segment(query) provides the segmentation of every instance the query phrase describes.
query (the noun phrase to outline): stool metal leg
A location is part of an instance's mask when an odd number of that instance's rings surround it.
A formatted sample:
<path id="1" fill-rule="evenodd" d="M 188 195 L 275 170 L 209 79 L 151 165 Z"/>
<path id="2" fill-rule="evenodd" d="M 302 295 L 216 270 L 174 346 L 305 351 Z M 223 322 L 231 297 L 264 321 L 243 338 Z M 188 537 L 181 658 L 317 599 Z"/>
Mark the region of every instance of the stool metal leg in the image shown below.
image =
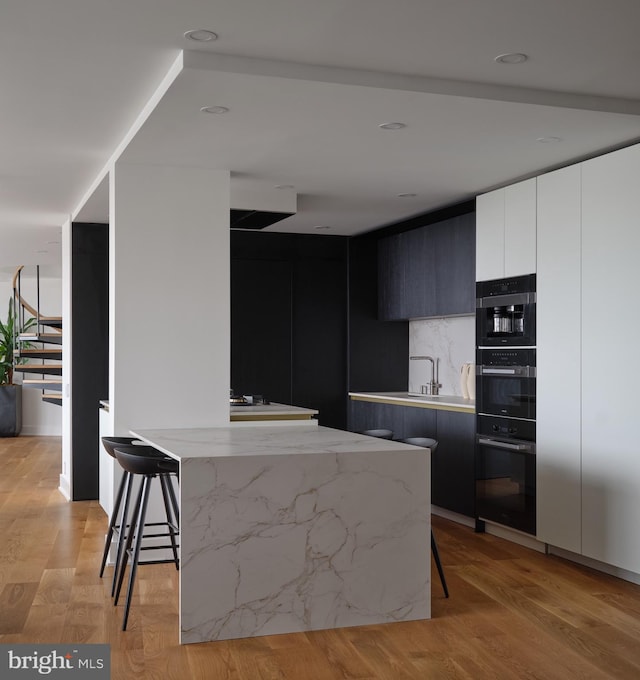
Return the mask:
<path id="1" fill-rule="evenodd" d="M 111 597 L 114 597 L 124 549 L 128 528 L 129 509 L 133 491 L 133 475 L 125 471 L 123 475 L 123 483 L 126 477 L 126 486 L 124 498 L 124 503 L 120 517 L 118 541 L 116 552 L 116 558 L 112 580 Z"/>
<path id="2" fill-rule="evenodd" d="M 152 477 L 145 476 L 142 485 L 140 492 L 142 496 L 142 501 L 139 505 L 139 514 L 135 520 L 135 545 L 131 558 L 131 562 L 127 592 L 126 597 L 122 631 L 126 630 L 130 608 L 132 595 L 144 530 L 146 514 Z M 131 540 L 127 541 L 130 549 Z M 134 533 L 133 526 L 130 535 Z"/>
<path id="3" fill-rule="evenodd" d="M 123 544 L 118 573 L 117 576 L 117 583 L 114 596 L 114 605 L 118 604 L 119 598 L 123 583 L 130 550 L 135 536 L 137 535 L 137 528 L 136 524 L 139 514 L 142 501 L 143 493 L 145 487 L 146 477 L 143 477 L 140 484 L 129 528 L 127 532 L 126 539 Z M 144 531 L 142 526 L 141 531 Z"/>
<path id="4" fill-rule="evenodd" d="M 104 548 L 99 575 L 101 578 L 103 575 L 111 545 L 114 529 L 117 525 L 117 520 L 120 513 L 122 498 L 123 494 L 129 474 L 124 472 L 121 479 L 117 492 L 115 501 L 110 520 Z"/>
<path id="5" fill-rule="evenodd" d="M 175 493 L 174 487 L 172 483 L 172 479 L 171 475 L 167 475 L 167 485 L 172 505 L 177 526 L 179 527 L 180 519 L 179 511 L 179 507 Z"/>
<path id="6" fill-rule="evenodd" d="M 431 531 L 431 545 L 433 554 L 436 564 L 446 599 L 449 597 L 449 594 L 443 570 L 440 559 L 438 550 L 434 536 L 433 531 Z"/>
<path id="7" fill-rule="evenodd" d="M 160 482 L 163 498 L 167 523 L 167 527 L 169 534 L 174 563 L 177 571 L 179 568 L 179 562 L 176 539 L 176 534 L 177 524 L 174 524 L 174 520 L 168 487 L 171 487 L 171 481 L 168 475 L 160 474 Z"/>

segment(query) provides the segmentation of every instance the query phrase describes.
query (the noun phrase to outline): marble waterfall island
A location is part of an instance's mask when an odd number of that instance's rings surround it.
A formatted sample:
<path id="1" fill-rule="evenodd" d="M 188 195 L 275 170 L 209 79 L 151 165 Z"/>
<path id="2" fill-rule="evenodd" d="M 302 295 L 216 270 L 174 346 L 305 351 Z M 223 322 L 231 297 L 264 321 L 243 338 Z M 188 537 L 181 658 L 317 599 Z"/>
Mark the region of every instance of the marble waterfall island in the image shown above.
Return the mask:
<path id="1" fill-rule="evenodd" d="M 300 427 L 236 427 L 134 431 L 135 435 L 180 461 L 181 548 L 180 591 L 180 640 L 185 643 L 430 618 L 430 452 L 426 449 L 318 426 Z"/>

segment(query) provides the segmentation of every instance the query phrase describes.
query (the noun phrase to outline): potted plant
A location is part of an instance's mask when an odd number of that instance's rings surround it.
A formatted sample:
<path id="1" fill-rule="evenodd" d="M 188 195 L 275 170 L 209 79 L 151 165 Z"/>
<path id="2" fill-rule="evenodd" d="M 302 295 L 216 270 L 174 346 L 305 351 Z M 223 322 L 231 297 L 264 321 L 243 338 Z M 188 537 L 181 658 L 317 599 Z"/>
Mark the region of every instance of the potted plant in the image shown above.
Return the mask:
<path id="1" fill-rule="evenodd" d="M 14 356 L 14 350 L 18 348 L 18 342 L 17 338 L 20 333 L 34 326 L 36 319 L 29 318 L 19 330 L 12 298 L 10 298 L 6 323 L 0 322 L 0 437 L 16 436 L 20 434 L 22 423 L 22 396 L 21 392 L 22 386 L 13 383 L 13 373 L 16 360 Z"/>

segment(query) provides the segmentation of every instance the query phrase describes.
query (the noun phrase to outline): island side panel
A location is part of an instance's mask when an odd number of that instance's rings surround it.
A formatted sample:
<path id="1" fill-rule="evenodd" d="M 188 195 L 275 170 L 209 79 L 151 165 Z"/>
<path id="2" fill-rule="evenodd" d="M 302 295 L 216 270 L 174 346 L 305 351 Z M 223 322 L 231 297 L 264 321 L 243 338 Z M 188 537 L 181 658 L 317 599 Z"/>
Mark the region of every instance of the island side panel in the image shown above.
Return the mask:
<path id="1" fill-rule="evenodd" d="M 186 459 L 181 463 L 181 643 L 189 643 L 330 628 L 430 618 L 430 451 L 405 449 L 400 451 Z"/>

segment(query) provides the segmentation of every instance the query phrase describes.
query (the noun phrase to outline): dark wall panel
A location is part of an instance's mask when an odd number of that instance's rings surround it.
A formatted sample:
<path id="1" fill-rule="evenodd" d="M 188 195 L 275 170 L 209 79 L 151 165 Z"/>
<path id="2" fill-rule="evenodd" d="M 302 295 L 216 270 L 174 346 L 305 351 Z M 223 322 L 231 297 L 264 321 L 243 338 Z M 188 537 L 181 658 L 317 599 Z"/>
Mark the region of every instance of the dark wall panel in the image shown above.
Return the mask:
<path id="1" fill-rule="evenodd" d="M 231 386 L 236 394 L 260 394 L 273 402 L 290 403 L 292 390 L 291 354 L 292 350 L 291 309 L 292 284 L 290 263 L 282 260 L 250 260 L 233 258 L 231 264 Z"/>
<path id="2" fill-rule="evenodd" d="M 108 265 L 108 224 L 73 223 L 71 237 L 71 253 L 72 354 L 72 467 L 73 500 L 88 500 L 97 499 L 99 495 L 99 482 L 98 413 L 99 401 L 108 397 L 108 286 L 109 282 Z"/>
<path id="3" fill-rule="evenodd" d="M 347 358 L 347 268 L 348 238 L 232 231 L 231 238 L 232 362 L 231 386 L 238 393 L 262 394 L 270 400 L 318 409 L 320 424 L 338 428 L 346 428 Z"/>
<path id="4" fill-rule="evenodd" d="M 305 259 L 296 263 L 293 317 L 294 340 L 293 353 L 293 400 L 296 405 L 317 408 L 320 412 L 319 423 L 342 429 L 346 429 L 347 369 L 347 347 L 346 260 L 321 260 Z"/>

